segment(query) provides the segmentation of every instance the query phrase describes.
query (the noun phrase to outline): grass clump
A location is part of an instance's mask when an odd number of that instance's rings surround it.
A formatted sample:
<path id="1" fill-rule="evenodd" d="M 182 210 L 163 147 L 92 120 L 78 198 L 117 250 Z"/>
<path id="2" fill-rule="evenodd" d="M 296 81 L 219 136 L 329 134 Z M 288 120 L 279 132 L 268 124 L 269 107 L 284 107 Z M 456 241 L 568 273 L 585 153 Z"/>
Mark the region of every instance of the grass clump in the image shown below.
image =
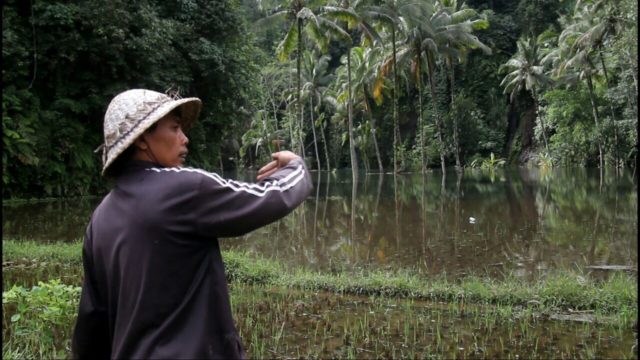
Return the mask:
<path id="1" fill-rule="evenodd" d="M 56 243 L 44 244 L 33 241 L 11 241 L 3 240 L 3 264 L 10 261 L 15 262 L 34 260 L 38 261 L 63 262 L 77 264 L 82 264 L 82 242 L 64 243 Z"/>
<path id="2" fill-rule="evenodd" d="M 278 274 L 283 268 L 279 263 L 274 267 L 274 263 L 261 258 L 254 258 L 244 252 L 231 251 L 223 253 L 223 259 L 225 266 L 225 270 L 228 281 L 246 284 L 266 284 L 273 283 L 278 276 Z"/>

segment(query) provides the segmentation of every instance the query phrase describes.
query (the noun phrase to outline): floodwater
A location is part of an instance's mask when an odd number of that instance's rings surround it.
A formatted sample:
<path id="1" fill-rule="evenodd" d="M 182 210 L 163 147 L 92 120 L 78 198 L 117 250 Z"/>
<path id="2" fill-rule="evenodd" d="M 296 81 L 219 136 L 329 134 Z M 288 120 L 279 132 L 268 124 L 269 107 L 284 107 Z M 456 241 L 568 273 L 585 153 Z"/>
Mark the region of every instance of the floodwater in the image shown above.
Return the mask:
<path id="1" fill-rule="evenodd" d="M 615 265 L 637 271 L 637 181 L 630 172 L 621 174 L 607 173 L 601 178 L 598 171 L 581 168 L 542 170 L 522 167 L 487 171 L 469 168 L 460 176 L 453 170 L 444 176 L 436 170 L 427 174 L 360 174 L 358 182 L 354 185 L 350 171 L 312 172 L 315 188 L 304 204 L 282 220 L 238 238 L 221 239 L 222 247 L 241 249 L 290 264 L 330 272 L 358 269 L 386 269 L 409 268 L 425 274 L 445 274 L 457 277 L 472 273 L 498 277 L 507 273 L 533 279 L 547 271 L 560 268 L 599 273 L 598 267 Z M 88 198 L 3 204 L 3 239 L 34 240 L 43 242 L 74 241 L 81 239 L 93 209 L 101 198 Z M 226 176 L 246 180 L 255 178 L 254 172 Z"/>
<path id="2" fill-rule="evenodd" d="M 431 302 L 356 296 L 348 296 L 322 292 L 314 293 L 291 290 L 282 291 L 270 289 L 261 290 L 239 287 L 232 295 L 233 312 L 236 316 L 238 328 L 250 358 L 377 358 L 433 358 L 458 359 L 473 358 L 522 359 L 570 359 L 583 358 L 610 359 L 637 358 L 634 332 L 627 327 L 587 321 L 554 321 L 553 316 L 525 307 L 496 307 L 484 305 L 444 304 Z"/>

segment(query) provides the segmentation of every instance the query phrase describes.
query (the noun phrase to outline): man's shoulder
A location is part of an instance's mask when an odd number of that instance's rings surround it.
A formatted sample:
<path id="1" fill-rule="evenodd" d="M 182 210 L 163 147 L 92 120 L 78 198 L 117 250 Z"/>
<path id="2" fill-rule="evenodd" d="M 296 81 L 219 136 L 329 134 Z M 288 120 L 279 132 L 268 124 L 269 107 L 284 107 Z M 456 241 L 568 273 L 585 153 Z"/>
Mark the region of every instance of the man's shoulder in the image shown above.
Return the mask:
<path id="1" fill-rule="evenodd" d="M 203 181 L 223 181 L 222 177 L 215 173 L 207 171 L 203 169 L 190 167 L 150 167 L 145 170 L 151 173 L 149 174 L 157 177 L 163 181 L 173 181 L 178 183 L 193 184 L 198 184 Z"/>

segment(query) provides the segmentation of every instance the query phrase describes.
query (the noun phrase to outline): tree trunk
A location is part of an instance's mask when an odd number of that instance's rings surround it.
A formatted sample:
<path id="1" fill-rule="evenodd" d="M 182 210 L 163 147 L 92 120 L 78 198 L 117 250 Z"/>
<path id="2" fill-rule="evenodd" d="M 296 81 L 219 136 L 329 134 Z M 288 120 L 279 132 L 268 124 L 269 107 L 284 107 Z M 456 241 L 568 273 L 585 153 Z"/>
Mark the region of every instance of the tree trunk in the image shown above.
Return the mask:
<path id="1" fill-rule="evenodd" d="M 324 144 L 324 148 L 326 161 L 327 167 L 327 171 L 329 171 L 331 170 L 330 166 L 330 162 L 328 150 L 328 144 L 326 140 L 324 129 L 324 124 L 321 124 L 320 126 L 321 136 Z"/>
<path id="2" fill-rule="evenodd" d="M 303 121 L 303 115 L 304 107 L 301 102 L 301 68 L 302 46 L 302 36 L 301 32 L 302 28 L 302 19 L 297 19 L 298 42 L 297 49 L 298 53 L 297 54 L 297 104 L 299 111 L 300 116 L 299 120 L 299 124 L 300 128 L 298 132 L 300 144 L 300 155 L 304 160 L 304 151 L 303 128 L 304 130 Z"/>
<path id="3" fill-rule="evenodd" d="M 441 167 L 444 178 L 446 169 L 445 163 L 444 148 L 444 144 L 442 136 L 442 131 L 441 120 L 439 114 L 437 103 L 437 97 L 435 87 L 435 68 L 431 66 L 430 67 L 429 81 L 432 97 L 432 101 L 434 109 L 436 121 L 438 139 L 439 143 Z"/>
<path id="4" fill-rule="evenodd" d="M 426 172 L 425 149 L 424 150 L 425 145 L 424 134 L 423 108 L 423 101 L 422 97 L 423 93 L 422 88 L 422 81 L 419 62 L 421 61 L 418 58 L 417 73 L 418 96 L 419 98 L 419 117 L 420 137 L 420 141 L 419 145 L 421 153 L 421 169 L 423 174 L 427 173 Z"/>
<path id="5" fill-rule="evenodd" d="M 370 173 L 370 164 L 368 154 L 367 152 L 363 150 L 362 153 L 362 158 L 364 165 L 366 174 Z"/>
<path id="6" fill-rule="evenodd" d="M 316 159 L 317 169 L 321 171 L 321 165 L 319 157 L 318 145 L 316 133 L 315 129 L 314 116 L 313 97 L 312 93 L 310 97 L 309 95 L 311 109 L 310 110 L 310 115 L 311 125 L 314 143 Z"/>
<path id="7" fill-rule="evenodd" d="M 618 135 L 617 131 L 617 127 L 612 101 L 608 101 L 611 118 L 613 124 L 614 136 L 614 146 L 615 166 L 617 170 L 620 161 L 619 150 Z M 607 69 L 603 57 L 601 49 L 599 52 L 599 56 L 603 70 L 607 87 L 608 90 L 610 86 L 609 79 Z"/>
<path id="8" fill-rule="evenodd" d="M 352 173 L 354 183 L 357 182 L 358 176 L 358 167 L 357 156 L 355 148 L 355 143 L 353 131 L 352 107 L 351 84 L 351 66 L 350 57 L 351 45 L 348 46 L 347 56 L 348 90 L 348 126 L 349 138 L 350 150 Z"/>
<path id="9" fill-rule="evenodd" d="M 364 97 L 368 111 L 367 111 L 370 119 L 371 127 L 371 133 L 373 141 L 376 154 L 376 158 L 378 163 L 378 167 L 380 174 L 384 171 L 381 159 L 381 157 L 377 141 L 377 131 L 375 122 L 375 118 L 373 116 L 369 103 L 365 86 L 363 84 L 363 91 Z"/>
<path id="10" fill-rule="evenodd" d="M 358 186 L 357 177 L 355 177 L 352 185 L 351 204 L 350 239 L 350 244 L 354 244 L 356 237 L 356 212 L 357 214 L 356 208 L 357 200 L 356 202 L 357 196 Z M 356 255 L 354 251 L 354 256 Z"/>
<path id="11" fill-rule="evenodd" d="M 294 130 L 294 123 L 296 122 L 297 112 L 295 107 L 291 107 L 289 102 L 287 102 L 287 107 L 286 107 L 289 119 L 288 123 L 289 125 L 291 147 L 290 148 L 291 151 L 296 151 L 296 136 Z M 291 71 L 289 78 L 289 85 L 293 87 L 293 78 Z"/>
<path id="12" fill-rule="evenodd" d="M 458 129 L 458 120 L 457 115 L 454 111 L 453 122 L 454 148 L 455 153 L 456 169 L 459 170 L 462 168 L 460 158 L 459 138 Z M 450 79 L 451 85 L 450 83 L 451 97 L 451 108 L 453 111 L 455 104 L 455 92 L 454 88 L 455 80 L 455 76 L 454 71 L 455 71 L 453 62 L 450 62 L 449 66 L 450 68 Z"/>
<path id="13" fill-rule="evenodd" d="M 393 144 L 393 151 L 394 173 L 398 173 L 398 163 L 397 154 L 399 146 L 399 138 L 398 109 L 398 82 L 396 64 L 396 55 L 395 32 L 395 27 L 392 27 L 392 44 L 393 68 L 394 86 L 392 90 L 393 106 L 393 129 L 394 133 Z"/>
<path id="14" fill-rule="evenodd" d="M 599 160 L 601 172 L 603 168 L 603 154 L 600 124 L 599 123 L 599 116 L 594 94 L 593 91 L 593 85 L 590 73 L 587 77 L 587 81 L 590 99 L 591 102 L 594 119 L 596 126 L 597 143 L 598 145 L 600 161 Z"/>

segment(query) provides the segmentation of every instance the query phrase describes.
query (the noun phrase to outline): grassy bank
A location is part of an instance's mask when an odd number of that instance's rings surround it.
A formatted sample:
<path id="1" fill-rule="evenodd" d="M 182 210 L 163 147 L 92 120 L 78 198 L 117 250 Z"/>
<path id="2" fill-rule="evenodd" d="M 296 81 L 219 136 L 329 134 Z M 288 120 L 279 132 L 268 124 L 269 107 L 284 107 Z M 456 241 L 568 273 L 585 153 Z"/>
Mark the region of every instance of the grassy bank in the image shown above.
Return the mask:
<path id="1" fill-rule="evenodd" d="M 500 280 L 473 276 L 451 281 L 444 276 L 426 278 L 406 270 L 327 274 L 286 266 L 281 263 L 235 251 L 225 251 L 223 255 L 230 285 L 234 314 L 249 356 L 261 358 L 322 357 L 358 358 L 381 357 L 434 357 L 438 358 L 481 357 L 515 358 L 520 357 L 632 357 L 633 334 L 629 331 L 637 317 L 637 281 L 634 275 L 619 273 L 600 282 L 584 274 L 560 271 L 545 276 L 532 283 L 513 276 Z M 82 276 L 81 243 L 43 245 L 33 242 L 3 241 L 3 358 L 56 358 L 69 356 L 70 338 L 76 313 Z"/>
<path id="2" fill-rule="evenodd" d="M 326 291 L 343 294 L 370 295 L 451 302 L 509 305 L 533 305 L 541 307 L 580 310 L 592 310 L 607 314 L 637 312 L 637 276 L 620 272 L 602 280 L 591 279 L 588 275 L 566 271 L 558 271 L 539 278 L 533 283 L 514 276 L 499 280 L 474 276 L 469 276 L 456 280 L 449 280 L 444 276 L 425 278 L 406 270 L 327 274 L 311 271 L 301 268 L 290 268 L 277 261 L 260 258 L 235 251 L 224 251 L 223 256 L 229 281 L 236 283 L 292 288 L 310 291 Z M 63 278 L 66 284 L 81 285 L 81 243 L 61 243 L 43 245 L 33 242 L 3 241 L 3 271 L 5 288 L 12 285 L 32 286 L 39 281 Z"/>

